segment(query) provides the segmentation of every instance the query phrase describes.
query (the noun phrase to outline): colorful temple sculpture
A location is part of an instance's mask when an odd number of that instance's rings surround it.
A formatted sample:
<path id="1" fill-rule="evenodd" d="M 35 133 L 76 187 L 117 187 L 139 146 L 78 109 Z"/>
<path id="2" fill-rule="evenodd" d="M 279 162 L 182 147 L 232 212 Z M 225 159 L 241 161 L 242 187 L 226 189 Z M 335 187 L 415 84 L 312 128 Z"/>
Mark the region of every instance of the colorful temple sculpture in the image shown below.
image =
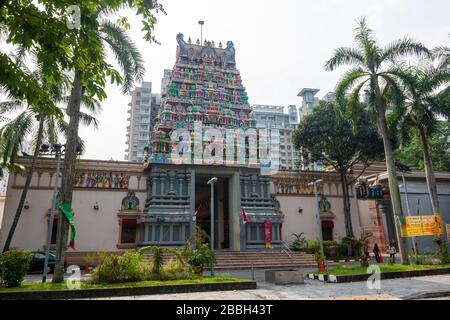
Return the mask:
<path id="1" fill-rule="evenodd" d="M 205 41 L 204 45 L 185 42 L 182 34 L 177 34 L 176 62 L 166 89 L 162 94 L 162 102 L 153 132 L 150 145 L 145 149 L 148 179 L 147 198 L 141 218 L 143 228 L 141 245 L 155 244 L 173 246 L 181 245 L 194 234 L 195 227 L 199 226 L 211 235 L 211 205 L 214 206 L 215 247 L 236 250 L 276 247 L 281 245 L 281 232 L 282 216 L 276 209 L 270 193 L 269 177 L 260 173 L 263 162 L 263 153 L 268 154 L 267 136 L 255 129 L 255 120 L 252 116 L 247 94 L 236 66 L 234 42 L 228 41 L 225 48 L 214 46 L 214 42 Z M 210 187 L 206 182 L 213 177 L 219 178 L 214 187 L 214 204 L 210 200 Z M 243 224 L 242 209 L 246 212 L 248 223 Z M 198 212 L 198 217 L 193 218 L 194 212 Z"/>

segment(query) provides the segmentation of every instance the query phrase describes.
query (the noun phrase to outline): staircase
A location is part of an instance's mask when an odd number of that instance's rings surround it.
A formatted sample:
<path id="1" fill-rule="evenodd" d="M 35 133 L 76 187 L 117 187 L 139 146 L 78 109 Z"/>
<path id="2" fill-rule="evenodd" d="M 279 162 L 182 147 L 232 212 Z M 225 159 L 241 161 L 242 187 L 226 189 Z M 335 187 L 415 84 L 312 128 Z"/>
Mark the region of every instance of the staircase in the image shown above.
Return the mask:
<path id="1" fill-rule="evenodd" d="M 252 266 L 252 262 L 254 268 L 289 268 L 310 267 L 317 266 L 312 255 L 299 252 L 292 252 L 288 253 L 281 251 L 271 251 L 249 252 L 225 251 L 216 251 L 216 264 L 213 268 L 218 270 L 241 269 L 250 269 Z"/>
<path id="2" fill-rule="evenodd" d="M 215 253 L 216 259 L 216 263 L 214 267 L 215 270 L 227 270 L 250 269 L 252 266 L 252 262 L 254 268 L 266 268 L 268 269 L 281 268 L 317 267 L 313 255 L 300 252 L 273 251 L 242 252 L 238 251 L 220 250 L 216 250 Z M 164 262 L 175 257 L 172 254 L 165 252 L 164 255 Z M 145 258 L 151 259 L 151 253 L 147 253 Z"/>

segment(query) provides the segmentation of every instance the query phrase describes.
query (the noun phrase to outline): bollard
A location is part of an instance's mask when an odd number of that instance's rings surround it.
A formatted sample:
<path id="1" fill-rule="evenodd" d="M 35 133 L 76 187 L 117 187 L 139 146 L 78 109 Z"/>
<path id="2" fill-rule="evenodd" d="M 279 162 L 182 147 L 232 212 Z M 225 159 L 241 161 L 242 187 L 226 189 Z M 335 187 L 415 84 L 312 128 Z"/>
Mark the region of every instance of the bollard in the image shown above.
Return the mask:
<path id="1" fill-rule="evenodd" d="M 251 274 L 252 280 L 255 280 L 254 267 L 254 265 L 252 261 L 251 264 Z"/>

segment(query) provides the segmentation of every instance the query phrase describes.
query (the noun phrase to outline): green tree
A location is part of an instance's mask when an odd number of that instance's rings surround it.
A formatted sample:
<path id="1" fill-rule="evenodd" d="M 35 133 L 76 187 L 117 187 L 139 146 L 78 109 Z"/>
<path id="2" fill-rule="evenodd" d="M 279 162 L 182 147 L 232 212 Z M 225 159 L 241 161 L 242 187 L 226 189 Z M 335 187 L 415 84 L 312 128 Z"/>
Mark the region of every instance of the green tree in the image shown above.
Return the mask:
<path id="1" fill-rule="evenodd" d="M 354 128 L 350 119 L 346 118 L 337 108 L 333 103 L 321 102 L 320 105 L 314 108 L 313 112 L 305 117 L 294 131 L 292 135 L 293 139 L 294 147 L 303 154 L 304 164 L 306 165 L 310 162 L 318 162 L 331 167 L 340 174 L 343 198 L 343 203 L 346 231 L 347 236 L 354 236 L 351 217 L 349 188 L 364 171 L 367 166 L 374 160 L 378 160 L 383 158 L 383 144 L 377 133 L 376 128 L 371 121 L 366 113 L 361 116 L 357 128 Z M 349 175 L 356 164 L 362 164 L 364 168 L 358 176 L 349 181 Z"/>
<path id="2" fill-rule="evenodd" d="M 119 18 L 115 23 L 110 20 L 111 15 L 120 13 L 122 9 L 130 8 L 142 17 L 144 37 L 149 42 L 156 41 L 152 33 L 156 20 L 154 12 L 163 11 L 162 6 L 155 0 L 151 1 L 129 0 L 107 0 L 100 2 L 93 0 L 85 0 L 78 3 L 81 15 L 81 24 L 79 29 L 70 30 L 69 48 L 73 54 L 69 66 L 74 75 L 69 103 L 67 108 L 70 119 L 68 131 L 68 137 L 62 175 L 61 195 L 60 202 L 72 201 L 73 187 L 72 183 L 75 171 L 76 152 L 81 98 L 84 94 L 91 96 L 95 96 L 102 101 L 106 96 L 104 89 L 107 80 L 122 86 L 122 90 L 125 94 L 131 90 L 135 81 L 141 81 L 145 72 L 141 55 L 127 33 L 128 24 L 125 18 Z M 65 253 L 67 249 L 68 223 L 66 219 L 59 219 L 57 228 L 56 251 L 56 261 L 53 282 L 57 283 L 63 281 Z M 120 68 L 122 75 L 110 64 L 105 50 L 108 46 Z M 66 7 L 61 5 L 57 8 L 62 12 Z"/>
<path id="3" fill-rule="evenodd" d="M 430 154 L 433 170 L 438 171 L 450 171 L 450 123 L 447 121 L 437 121 L 434 134 L 428 139 Z M 403 143 L 396 149 L 395 154 L 396 157 L 399 161 L 419 170 L 424 170 L 425 167 L 424 162 L 422 145 L 418 134 L 412 130 L 408 130 L 410 131 L 409 135 L 411 136 L 407 142 Z"/>
<path id="4" fill-rule="evenodd" d="M 35 168 L 41 145 L 44 140 L 51 145 L 57 142 L 58 138 L 62 133 L 67 139 L 68 125 L 63 118 L 47 113 L 36 107 L 20 100 L 10 100 L 0 103 L 0 115 L 20 112 L 17 116 L 0 130 L 0 153 L 3 165 L 9 167 L 13 166 L 17 156 L 26 141 L 25 139 L 32 136 L 34 144 L 34 151 L 31 160 L 31 164 L 26 176 L 25 182 L 16 212 L 3 249 L 3 253 L 9 250 L 12 239 L 20 218 Z M 59 102 L 63 102 L 67 100 L 64 91 L 66 87 L 67 81 L 62 82 L 60 85 L 50 85 L 45 82 L 45 76 L 40 68 L 31 74 L 36 83 L 47 89 L 55 105 Z M 90 97 L 83 97 L 84 106 L 92 112 L 98 112 L 100 108 L 99 103 Z M 86 113 L 81 113 L 82 122 L 86 125 L 92 125 L 97 129 L 98 123 L 94 117 Z"/>
<path id="5" fill-rule="evenodd" d="M 420 142 L 424 168 L 432 209 L 435 214 L 440 214 L 436 180 L 434 172 L 430 150 L 430 141 L 437 132 L 440 117 L 450 117 L 450 112 L 449 97 L 450 93 L 448 86 L 450 82 L 450 69 L 439 68 L 435 68 L 429 63 L 422 67 L 406 68 L 402 76 L 405 99 L 402 107 L 392 114 L 397 118 L 394 121 L 398 133 L 403 137 L 403 132 L 409 130 L 410 133 L 417 134 Z"/>
<path id="6" fill-rule="evenodd" d="M 389 179 L 389 187 L 393 212 L 396 217 L 395 222 L 400 252 L 403 263 L 409 264 L 407 239 L 401 237 L 401 231 L 398 219 L 403 214 L 392 146 L 388 131 L 386 119 L 388 92 L 394 99 L 395 105 L 399 105 L 403 97 L 399 82 L 401 74 L 394 62 L 400 57 L 411 55 L 430 55 L 429 50 L 419 42 L 406 38 L 396 41 L 383 48 L 374 39 L 373 32 L 367 25 L 364 17 L 358 23 L 355 33 L 356 48 L 336 48 L 334 56 L 325 63 L 325 70 L 332 71 L 343 65 L 354 65 L 352 69 L 345 73 L 339 82 L 335 91 L 337 102 L 341 105 L 345 105 L 345 95 L 349 94 L 347 109 L 356 119 L 361 112 L 359 101 L 361 93 L 365 90 L 369 106 L 376 115 L 376 121 L 379 133 L 383 140 L 387 170 Z"/>
<path id="7" fill-rule="evenodd" d="M 66 44 L 67 37 L 66 26 L 67 16 L 65 11 L 54 15 L 53 2 L 63 2 L 61 1 L 32 1 L 0 0 L 0 40 L 10 45 L 24 55 L 30 52 L 34 52 L 37 65 L 46 62 L 50 62 L 45 70 L 46 79 L 47 83 L 58 84 L 61 80 L 60 71 L 66 67 L 71 55 Z M 0 48 L 0 91 L 15 99 L 25 101 L 44 112 L 58 114 L 58 109 L 47 90 L 41 87 L 37 81 L 28 70 L 23 68 L 6 50 L 7 46 Z"/>

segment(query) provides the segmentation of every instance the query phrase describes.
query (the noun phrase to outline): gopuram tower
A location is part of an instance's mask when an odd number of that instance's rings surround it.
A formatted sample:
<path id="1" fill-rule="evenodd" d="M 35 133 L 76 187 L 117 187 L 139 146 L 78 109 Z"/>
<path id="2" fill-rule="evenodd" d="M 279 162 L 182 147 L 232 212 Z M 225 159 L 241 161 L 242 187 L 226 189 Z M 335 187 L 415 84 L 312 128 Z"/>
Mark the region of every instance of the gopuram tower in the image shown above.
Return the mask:
<path id="1" fill-rule="evenodd" d="M 204 40 L 205 44 L 186 42 L 180 32 L 177 36 L 176 62 L 166 88 L 162 95 L 162 101 L 150 144 L 147 148 L 147 200 L 141 218 L 141 245 L 157 245 L 180 246 L 195 233 L 196 225 L 210 234 L 214 231 L 214 244 L 216 248 L 242 251 L 265 248 L 275 248 L 281 246 L 281 231 L 282 217 L 275 208 L 275 202 L 271 196 L 269 176 L 263 175 L 261 170 L 270 167 L 268 134 L 256 130 L 255 120 L 251 117 L 247 94 L 236 66 L 234 42 L 228 41 L 224 49 L 220 42 L 217 48 L 214 42 Z M 212 188 L 206 183 L 213 177 L 219 178 Z M 242 213 L 243 209 L 246 214 L 246 224 Z"/>

